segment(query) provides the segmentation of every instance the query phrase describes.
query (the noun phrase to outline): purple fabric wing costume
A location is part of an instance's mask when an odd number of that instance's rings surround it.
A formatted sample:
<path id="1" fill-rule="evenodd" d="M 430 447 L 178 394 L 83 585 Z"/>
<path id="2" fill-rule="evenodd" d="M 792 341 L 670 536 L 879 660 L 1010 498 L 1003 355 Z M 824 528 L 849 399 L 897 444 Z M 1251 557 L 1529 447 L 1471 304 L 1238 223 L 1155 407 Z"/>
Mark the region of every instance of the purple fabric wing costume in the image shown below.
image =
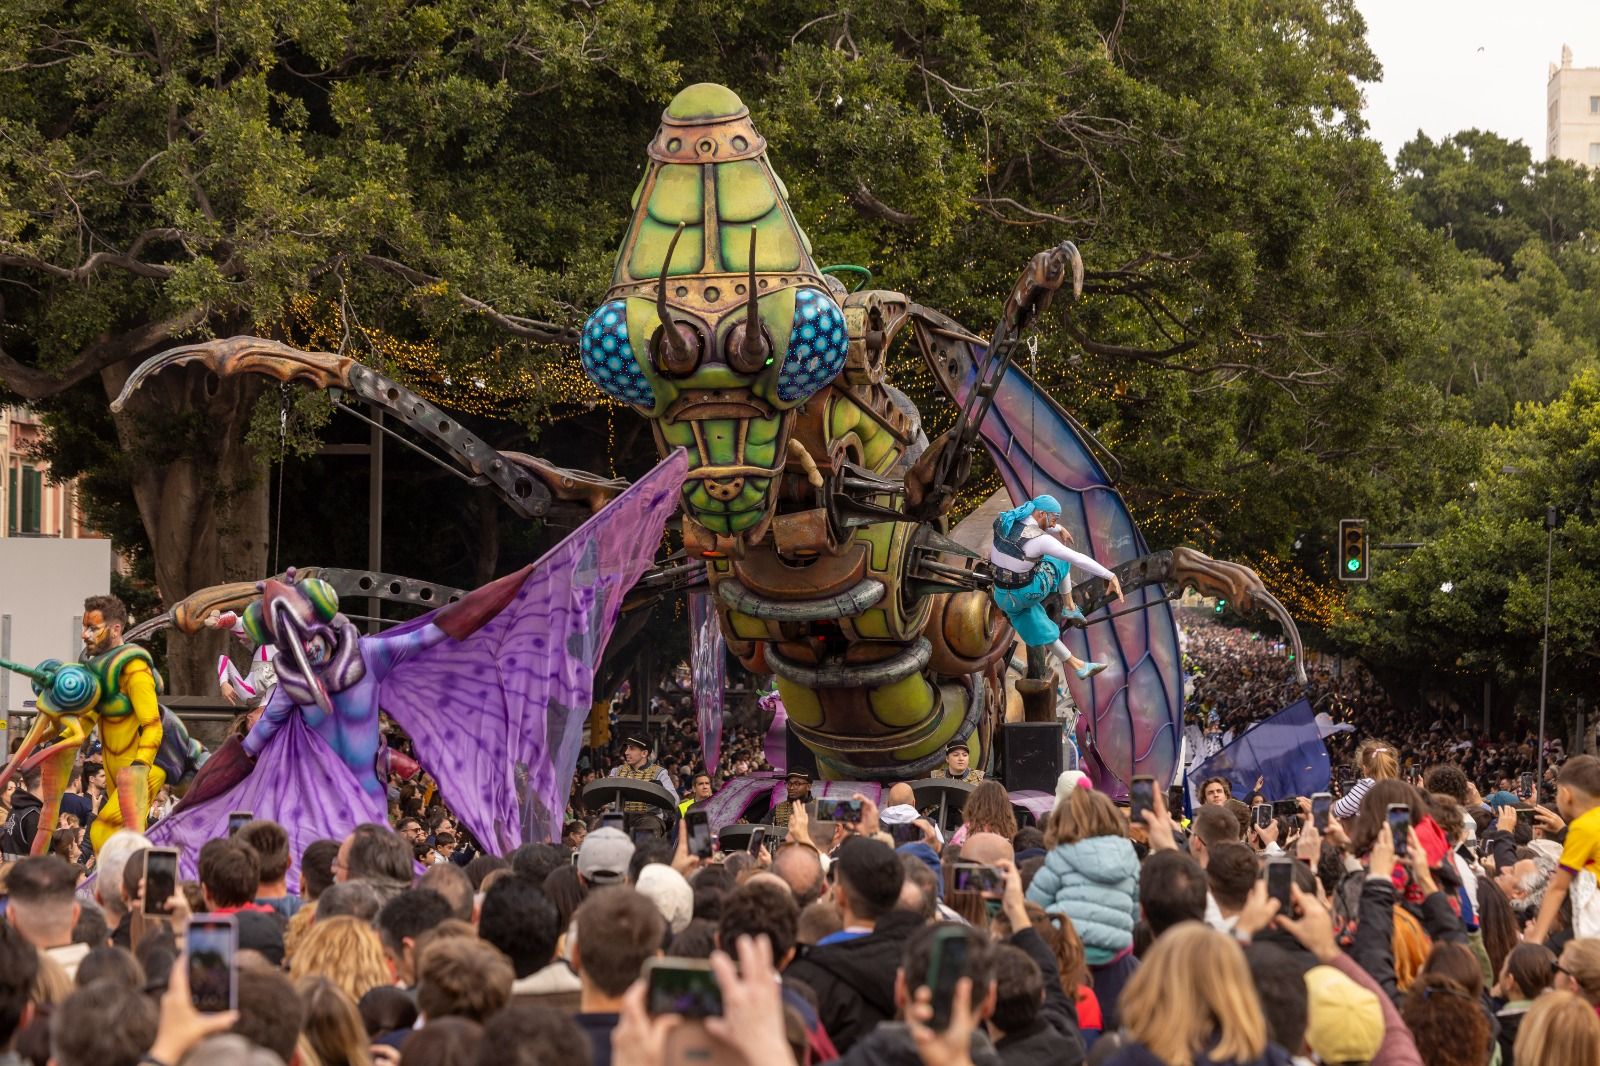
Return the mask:
<path id="1" fill-rule="evenodd" d="M 386 799 L 374 772 L 361 773 L 367 750 L 376 753 L 378 708 L 388 713 L 412 739 L 420 764 L 440 783 L 446 802 L 490 852 L 506 852 L 526 841 L 558 838 L 585 720 L 590 710 L 594 673 L 627 592 L 650 565 L 682 483 L 688 460 L 679 449 L 530 567 L 497 583 L 520 583 L 506 605 L 460 639 L 452 639 L 435 624 L 451 608 L 443 608 L 360 643 L 366 674 L 349 689 L 332 693 L 334 716 L 313 705 L 271 709 L 245 746 L 258 751 L 256 766 L 241 781 L 175 813 L 149 830 L 153 844 L 180 848 L 184 877 L 195 877 L 199 846 L 225 833 L 228 813 L 246 809 L 284 824 L 293 861 L 317 838 L 342 838 L 361 822 L 386 822 Z M 338 739 L 328 733 L 337 715 Z M 298 883 L 297 865 L 290 873 L 291 886 Z"/>

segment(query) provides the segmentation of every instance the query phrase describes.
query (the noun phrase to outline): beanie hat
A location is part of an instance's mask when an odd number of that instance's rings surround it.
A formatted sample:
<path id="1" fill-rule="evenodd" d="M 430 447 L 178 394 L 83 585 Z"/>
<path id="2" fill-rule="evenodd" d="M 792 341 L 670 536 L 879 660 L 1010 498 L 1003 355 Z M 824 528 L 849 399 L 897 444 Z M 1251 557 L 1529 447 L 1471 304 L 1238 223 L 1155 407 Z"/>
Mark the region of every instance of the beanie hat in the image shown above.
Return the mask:
<path id="1" fill-rule="evenodd" d="M 1070 794 L 1072 789 L 1076 787 L 1093 788 L 1092 783 L 1086 774 L 1078 770 L 1066 770 L 1059 775 L 1055 790 L 1056 804 L 1062 803 Z"/>

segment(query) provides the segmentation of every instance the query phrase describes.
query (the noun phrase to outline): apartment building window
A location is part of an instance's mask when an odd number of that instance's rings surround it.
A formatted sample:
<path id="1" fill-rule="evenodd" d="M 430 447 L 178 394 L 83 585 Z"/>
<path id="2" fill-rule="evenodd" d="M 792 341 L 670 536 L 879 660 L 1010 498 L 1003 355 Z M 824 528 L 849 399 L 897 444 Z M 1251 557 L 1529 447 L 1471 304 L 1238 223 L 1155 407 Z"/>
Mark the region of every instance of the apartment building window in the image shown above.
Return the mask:
<path id="1" fill-rule="evenodd" d="M 43 479 L 40 472 L 32 466 L 24 464 L 10 469 L 8 521 L 10 535 L 37 535 L 41 532 Z"/>
<path id="2" fill-rule="evenodd" d="M 1600 96 L 1589 96 L 1589 110 L 1591 114 L 1600 114 Z"/>
<path id="3" fill-rule="evenodd" d="M 1588 163 L 1592 166 L 1600 166 L 1600 143 L 1590 143 L 1588 153 Z"/>

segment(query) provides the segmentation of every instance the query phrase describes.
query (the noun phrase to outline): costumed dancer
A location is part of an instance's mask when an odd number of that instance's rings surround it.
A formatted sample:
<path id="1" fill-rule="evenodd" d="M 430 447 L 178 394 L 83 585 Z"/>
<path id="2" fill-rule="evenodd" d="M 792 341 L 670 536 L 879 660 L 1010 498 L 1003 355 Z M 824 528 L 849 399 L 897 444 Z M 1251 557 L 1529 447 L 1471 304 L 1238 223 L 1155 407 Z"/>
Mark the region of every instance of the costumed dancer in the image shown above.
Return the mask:
<path id="1" fill-rule="evenodd" d="M 649 739 L 637 733 L 625 738 L 623 748 L 624 765 L 612 769 L 607 777 L 646 781 L 661 785 L 671 796 L 674 804 L 678 803 L 678 795 L 668 772 L 650 758 Z M 631 801 L 623 805 L 631 828 L 651 828 L 664 831 L 665 827 L 651 806 L 641 802 Z"/>
<path id="2" fill-rule="evenodd" d="M 786 788 L 786 800 L 774 806 L 766 821 L 778 828 L 787 829 L 796 806 L 803 807 L 813 801 L 810 774 L 805 770 L 797 768 L 788 770 L 785 776 Z"/>
<path id="3" fill-rule="evenodd" d="M 148 650 L 125 642 L 122 636 L 128 621 L 127 608 L 117 596 L 96 596 L 85 600 L 83 623 L 84 652 L 80 660 L 100 679 L 100 697 L 96 708 L 102 751 L 101 763 L 114 790 L 91 825 L 91 842 L 97 854 L 111 834 L 121 827 L 144 833 L 147 825 L 149 806 L 165 779 L 165 772 L 154 764 L 163 739 L 162 718 L 157 696 L 161 683 Z"/>
<path id="4" fill-rule="evenodd" d="M 1054 496 L 1043 494 L 1001 514 L 995 521 L 990 560 L 995 579 L 991 595 L 1027 647 L 1048 650 L 1074 670 L 1078 679 L 1086 679 L 1106 669 L 1106 663 L 1086 662 L 1075 657 L 1060 640 L 1060 629 L 1044 609 L 1043 601 L 1058 591 L 1063 595 L 1066 617 L 1082 621 L 1084 615 L 1072 605 L 1070 571 L 1074 565 L 1106 581 L 1115 600 L 1123 599 L 1120 584 L 1113 573 L 1089 556 L 1067 547 L 1058 537 L 1067 531 L 1057 523 L 1062 508 Z"/>
<path id="5" fill-rule="evenodd" d="M 278 649 L 271 643 L 255 644 L 245 626 L 243 618 L 238 613 L 213 611 L 202 623 L 208 628 L 228 630 L 236 638 L 251 648 L 249 673 L 241 673 L 228 654 L 219 655 L 218 668 L 219 686 L 222 697 L 230 703 L 254 709 L 263 705 L 276 681 L 274 661 Z"/>

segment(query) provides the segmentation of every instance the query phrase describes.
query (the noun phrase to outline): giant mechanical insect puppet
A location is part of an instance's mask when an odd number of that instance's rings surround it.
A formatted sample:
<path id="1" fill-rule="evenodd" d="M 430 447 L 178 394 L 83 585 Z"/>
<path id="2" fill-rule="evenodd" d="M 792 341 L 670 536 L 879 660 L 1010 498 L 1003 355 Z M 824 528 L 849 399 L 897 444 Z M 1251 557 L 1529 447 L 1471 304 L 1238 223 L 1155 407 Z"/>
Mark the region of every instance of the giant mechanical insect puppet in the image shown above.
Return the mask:
<path id="1" fill-rule="evenodd" d="M 1294 622 L 1249 569 L 1183 548 L 1150 553 L 1086 432 L 1013 362 L 1013 354 L 1055 296 L 1068 303 L 1081 292 L 1084 265 L 1070 242 L 1036 255 L 1020 276 L 989 340 L 896 291 L 847 289 L 826 267 L 820 270 L 745 105 L 726 87 L 699 83 L 676 95 L 656 132 L 608 293 L 580 332 L 551 326 L 550 337 L 577 341 L 583 368 L 599 388 L 649 419 L 661 454 L 685 449 L 689 463 L 680 487 L 684 552 L 656 575 L 709 583 L 729 646 L 749 670 L 775 675 L 792 731 L 814 752 L 823 774 L 838 779 L 916 779 L 938 766 L 950 741 L 967 740 L 976 766 L 988 763 L 997 723 L 1020 713 L 1005 684 L 1005 665 L 1018 638 L 991 598 L 990 566 L 948 537 L 951 507 L 982 444 L 1016 504 L 1045 492 L 1061 503 L 1059 521 L 1079 549 L 1113 570 L 1126 599 L 1112 606 L 1100 578 L 1077 585 L 1077 617 L 1061 637 L 1076 658 L 1108 664 L 1096 677 L 1068 676 L 1088 765 L 1102 786 L 1117 792 L 1136 773 L 1171 780 L 1181 740 L 1182 666 L 1168 586 L 1223 594 L 1239 610 L 1266 609 L 1299 647 Z M 601 506 L 626 486 L 488 447 L 438 408 L 355 360 L 249 336 L 174 348 L 139 368 L 114 407 L 162 367 L 199 361 L 218 374 L 263 373 L 283 382 L 300 381 L 372 404 L 442 446 L 522 515 L 542 514 L 553 497 Z M 905 331 L 959 413 L 951 429 L 929 443 L 918 410 L 887 378 L 889 349 Z M 1030 653 L 1030 674 L 1042 678 L 1046 659 Z"/>

